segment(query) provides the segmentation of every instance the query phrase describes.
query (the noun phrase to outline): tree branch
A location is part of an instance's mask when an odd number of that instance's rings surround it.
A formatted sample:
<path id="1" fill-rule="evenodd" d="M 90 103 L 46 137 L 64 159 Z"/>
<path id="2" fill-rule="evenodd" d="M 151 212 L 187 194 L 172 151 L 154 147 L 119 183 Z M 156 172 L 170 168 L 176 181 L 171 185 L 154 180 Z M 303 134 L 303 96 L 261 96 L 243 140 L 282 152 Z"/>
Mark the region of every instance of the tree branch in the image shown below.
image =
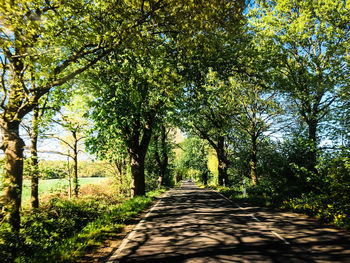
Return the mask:
<path id="1" fill-rule="evenodd" d="M 56 154 L 68 157 L 73 159 L 72 155 L 64 153 L 57 151 L 39 151 L 37 152 L 41 153 Z"/>

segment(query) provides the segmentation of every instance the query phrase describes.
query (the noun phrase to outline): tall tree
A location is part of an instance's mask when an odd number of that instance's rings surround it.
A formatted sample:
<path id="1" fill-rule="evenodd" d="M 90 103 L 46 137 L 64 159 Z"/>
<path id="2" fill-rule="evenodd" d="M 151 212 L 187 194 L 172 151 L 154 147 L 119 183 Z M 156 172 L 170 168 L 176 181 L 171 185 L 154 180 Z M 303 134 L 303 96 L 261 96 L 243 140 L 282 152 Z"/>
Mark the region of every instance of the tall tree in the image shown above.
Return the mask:
<path id="1" fill-rule="evenodd" d="M 318 137 L 318 128 L 337 97 L 337 91 L 349 82 L 349 68 L 346 62 L 350 36 L 349 9 L 348 1 L 311 1 L 285 0 L 281 1 L 266 1 L 253 10 L 251 18 L 251 27 L 255 34 L 258 48 L 265 57 L 264 61 L 270 65 L 269 73 L 273 74 L 273 85 L 286 92 L 293 102 L 301 118 L 308 126 L 309 149 L 308 154 L 308 169 L 316 173 Z"/>
<path id="2" fill-rule="evenodd" d="M 6 214 L 6 218 L 14 230 L 18 231 L 20 227 L 20 220 L 19 209 L 21 205 L 21 195 L 23 171 L 23 151 L 24 143 L 19 134 L 19 127 L 23 117 L 37 105 L 39 99 L 53 87 L 63 84 L 93 64 L 106 53 L 106 41 L 95 36 L 101 36 L 98 32 L 103 26 L 100 14 L 100 9 L 96 7 L 94 1 L 81 2 L 71 1 L 26 1 L 2 1 L 0 7 L 1 30 L 0 35 L 1 65 L 0 69 L 1 81 L 0 122 L 2 134 L 2 143 L 0 148 L 5 152 L 6 171 L 5 180 L 4 198 Z M 33 78 L 36 85 L 31 85 Z M 91 16 L 85 16 L 88 12 Z"/>
<path id="3" fill-rule="evenodd" d="M 145 195 L 145 181 L 144 166 L 145 158 L 151 138 L 153 129 L 158 115 L 164 107 L 166 102 L 175 95 L 175 85 L 177 77 L 173 66 L 166 57 L 167 54 L 159 50 L 152 54 L 146 55 L 137 55 L 134 50 L 129 50 L 122 55 L 114 54 L 108 58 L 108 64 L 103 61 L 90 74 L 90 84 L 94 91 L 96 98 L 92 104 L 93 108 L 92 117 L 94 121 L 94 126 L 90 143 L 90 149 L 96 152 L 105 150 L 106 141 L 114 141 L 114 148 L 118 145 L 127 152 L 130 159 L 132 178 L 132 196 L 141 195 Z"/>
<path id="4" fill-rule="evenodd" d="M 40 107 L 39 104 L 34 107 L 30 125 L 26 125 L 23 121 L 22 125 L 28 134 L 30 138 L 30 162 L 31 184 L 31 207 L 36 210 L 39 206 L 39 194 L 38 190 L 39 184 L 39 171 L 38 148 L 39 133 L 40 123 L 40 119 L 43 112 Z"/>
<path id="5" fill-rule="evenodd" d="M 78 197 L 79 190 L 78 167 L 78 156 L 81 151 L 81 146 L 83 141 L 86 137 L 84 133 L 88 128 L 87 125 L 87 121 L 83 117 L 78 115 L 76 110 L 64 111 L 66 112 L 60 111 L 58 115 L 58 120 L 54 120 L 54 122 L 63 128 L 68 135 L 64 137 L 57 135 L 52 136 L 57 139 L 61 142 L 64 147 L 68 149 L 67 153 L 59 153 L 66 156 L 72 160 L 73 164 L 72 163 L 73 173 L 73 184 L 74 196 Z"/>
<path id="6" fill-rule="evenodd" d="M 215 149 L 218 160 L 218 184 L 228 183 L 228 176 L 227 171 L 230 164 L 230 160 L 228 151 L 229 145 L 229 141 L 228 132 L 230 128 L 230 123 L 231 117 L 227 107 L 221 97 L 225 95 L 220 91 L 221 86 L 214 87 L 207 84 L 210 77 L 211 72 L 217 72 L 220 77 L 221 82 L 228 80 L 233 71 L 241 71 L 244 66 L 242 62 L 242 55 L 247 43 L 248 36 L 245 32 L 244 25 L 245 21 L 242 17 L 228 29 L 217 28 L 207 32 L 197 38 L 192 49 L 186 50 L 180 50 L 180 60 L 183 66 L 181 73 L 184 79 L 183 92 L 184 95 L 178 100 L 178 105 L 180 113 L 178 125 L 191 133 L 195 134 L 208 141 L 211 146 Z"/>
<path id="7" fill-rule="evenodd" d="M 170 130 L 166 128 L 165 124 L 161 124 L 159 128 L 160 131 L 155 131 L 153 135 L 154 141 L 154 154 L 158 168 L 159 174 L 159 180 L 158 178 L 159 185 L 164 186 L 165 181 L 165 177 L 168 166 L 169 160 L 169 153 L 170 149 L 168 139 L 169 134 Z"/>
<path id="8" fill-rule="evenodd" d="M 197 136 L 188 136 L 181 144 L 182 153 L 178 161 L 178 166 L 182 168 L 182 170 L 187 171 L 191 169 L 195 170 L 198 174 L 197 175 L 200 181 L 206 185 L 208 180 L 208 169 L 207 165 L 208 159 L 208 144 L 205 140 L 201 139 Z"/>
<path id="9" fill-rule="evenodd" d="M 276 92 L 270 92 L 261 87 L 257 81 L 247 76 L 243 77 L 236 76 L 236 78 L 231 78 L 228 88 L 227 97 L 232 101 L 230 105 L 232 109 L 232 126 L 233 132 L 238 131 L 238 135 L 241 131 L 248 136 L 250 143 L 250 173 L 253 185 L 258 184 L 257 165 L 257 159 L 258 149 L 265 136 L 269 136 L 281 129 L 277 122 L 281 117 L 282 111 L 278 104 Z"/>
<path id="10" fill-rule="evenodd" d="M 229 130 L 231 129 L 232 117 L 231 111 L 227 102 L 224 98 L 227 95 L 223 91 L 224 81 L 220 80 L 214 86 L 212 82 L 214 71 L 210 70 L 202 84 L 196 86 L 190 85 L 186 87 L 186 91 L 181 99 L 180 103 L 184 103 L 181 107 L 181 113 L 179 125 L 191 133 L 195 134 L 209 143 L 216 153 L 218 161 L 218 185 L 228 184 L 228 177 L 227 170 L 230 164 L 229 151 Z"/>
<path id="11" fill-rule="evenodd" d="M 21 125 L 26 131 L 30 138 L 30 161 L 31 185 L 31 205 L 33 209 L 37 209 L 39 206 L 39 175 L 40 171 L 39 167 L 38 146 L 40 136 L 43 135 L 44 131 L 48 128 L 51 118 L 55 113 L 61 106 L 60 105 L 66 101 L 65 97 L 64 95 L 68 93 L 63 90 L 57 90 L 57 89 L 52 92 L 47 94 L 39 99 L 33 110 L 31 115 L 28 116 L 31 118 L 29 125 L 25 117 Z M 35 87 L 35 83 L 32 82 L 31 85 Z"/>

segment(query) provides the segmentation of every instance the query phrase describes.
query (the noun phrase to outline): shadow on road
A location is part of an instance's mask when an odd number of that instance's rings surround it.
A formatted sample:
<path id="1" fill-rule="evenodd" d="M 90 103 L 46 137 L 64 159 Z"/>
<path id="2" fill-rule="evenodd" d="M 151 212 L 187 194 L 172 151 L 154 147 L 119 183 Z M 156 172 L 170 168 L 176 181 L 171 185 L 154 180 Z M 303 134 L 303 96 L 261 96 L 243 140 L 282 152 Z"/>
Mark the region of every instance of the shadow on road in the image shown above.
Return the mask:
<path id="1" fill-rule="evenodd" d="M 163 198 L 161 202 L 151 214 L 138 229 L 135 235 L 122 252 L 117 262 L 254 262 L 350 262 L 350 252 L 349 235 L 330 228 L 320 226 L 304 217 L 296 217 L 293 213 L 274 212 L 253 207 L 239 208 L 228 202 L 215 192 L 197 188 L 194 184 L 186 183 L 182 189 L 175 190 L 168 196 Z M 289 244 L 278 238 L 272 232 L 279 233 Z M 252 214 L 259 218 L 261 222 L 252 219 Z"/>

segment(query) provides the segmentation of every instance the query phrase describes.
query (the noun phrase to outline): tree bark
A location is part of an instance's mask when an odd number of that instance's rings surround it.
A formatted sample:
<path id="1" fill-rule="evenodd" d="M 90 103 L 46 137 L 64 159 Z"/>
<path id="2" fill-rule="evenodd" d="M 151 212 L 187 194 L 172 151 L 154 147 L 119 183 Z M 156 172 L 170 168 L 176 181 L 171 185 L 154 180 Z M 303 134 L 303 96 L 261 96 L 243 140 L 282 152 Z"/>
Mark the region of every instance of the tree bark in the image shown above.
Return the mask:
<path id="1" fill-rule="evenodd" d="M 21 200 L 23 176 L 23 149 L 25 144 L 19 135 L 19 129 L 20 121 L 15 121 L 11 122 L 1 119 L 2 143 L 1 148 L 5 154 L 5 173 L 3 193 L 3 197 L 4 205 L 3 209 L 5 213 L 5 220 L 9 222 L 13 230 L 17 232 L 20 230 L 20 214 Z"/>
<path id="2" fill-rule="evenodd" d="M 142 139 L 140 143 L 139 142 L 140 135 L 139 131 L 134 134 L 133 142 L 130 144 L 129 151 L 132 178 L 131 193 L 132 197 L 145 195 L 146 192 L 145 187 L 145 177 L 144 168 L 145 170 L 144 164 L 146 155 L 150 141 L 152 132 L 151 126 L 147 125 L 144 129 Z"/>
<path id="3" fill-rule="evenodd" d="M 73 140 L 74 138 L 73 147 L 73 152 L 72 156 L 73 162 L 73 181 L 74 193 L 75 197 L 78 197 L 79 190 L 78 171 L 78 141 L 76 132 L 73 132 Z"/>
<path id="4" fill-rule="evenodd" d="M 222 186 L 224 185 L 227 186 L 228 184 L 228 180 L 227 167 L 226 163 L 222 160 L 218 158 L 219 159 L 218 162 L 219 163 L 218 168 L 218 184 Z"/>
<path id="5" fill-rule="evenodd" d="M 38 132 L 38 121 L 39 109 L 37 105 L 34 109 L 33 113 L 32 126 L 32 131 L 30 135 L 31 139 L 31 205 L 32 209 L 38 209 L 39 207 L 39 194 L 38 190 L 39 180 L 38 154 L 37 152 Z"/>
<path id="6" fill-rule="evenodd" d="M 222 186 L 223 185 L 228 185 L 228 176 L 227 172 L 228 164 L 225 156 L 224 137 L 222 136 L 221 135 L 218 139 L 217 147 L 215 149 L 217 154 L 218 162 L 218 184 Z"/>
<path id="7" fill-rule="evenodd" d="M 312 120 L 308 122 L 309 137 L 309 141 L 310 145 L 308 155 L 308 166 L 307 168 L 311 171 L 317 173 L 316 164 L 317 166 L 317 125 L 318 125 L 317 121 L 313 120 Z"/>
<path id="8" fill-rule="evenodd" d="M 146 118 L 146 123 L 142 130 L 139 129 L 140 125 L 140 120 L 136 123 L 132 130 L 133 130 L 131 138 L 128 144 L 128 151 L 130 159 L 131 170 L 132 176 L 131 195 L 132 197 L 145 195 L 146 192 L 145 187 L 145 181 L 144 164 L 146 155 L 150 142 L 152 135 L 152 127 L 154 119 L 156 115 L 156 109 L 161 104 L 158 104 L 149 114 Z M 140 137 L 142 133 L 142 138 Z"/>
<path id="9" fill-rule="evenodd" d="M 251 158 L 250 162 L 251 170 L 251 175 L 252 183 L 254 186 L 257 185 L 258 181 L 257 173 L 256 169 L 257 159 L 257 139 L 255 136 L 251 136 Z"/>
<path id="10" fill-rule="evenodd" d="M 158 141 L 158 136 L 154 136 L 155 138 L 155 158 L 158 166 L 159 172 L 159 180 L 158 180 L 160 185 L 164 185 L 164 180 L 168 163 L 168 156 L 166 146 L 166 129 L 164 125 L 162 125 L 161 130 L 161 154 L 159 154 Z"/>
<path id="11" fill-rule="evenodd" d="M 145 194 L 145 183 L 144 164 L 145 156 L 142 154 L 134 153 L 130 155 L 131 168 L 132 178 L 131 193 L 132 197 L 139 196 L 144 196 Z"/>
<path id="12" fill-rule="evenodd" d="M 207 169 L 204 173 L 203 171 L 202 178 L 203 182 L 205 186 L 207 186 L 208 180 L 208 171 Z"/>

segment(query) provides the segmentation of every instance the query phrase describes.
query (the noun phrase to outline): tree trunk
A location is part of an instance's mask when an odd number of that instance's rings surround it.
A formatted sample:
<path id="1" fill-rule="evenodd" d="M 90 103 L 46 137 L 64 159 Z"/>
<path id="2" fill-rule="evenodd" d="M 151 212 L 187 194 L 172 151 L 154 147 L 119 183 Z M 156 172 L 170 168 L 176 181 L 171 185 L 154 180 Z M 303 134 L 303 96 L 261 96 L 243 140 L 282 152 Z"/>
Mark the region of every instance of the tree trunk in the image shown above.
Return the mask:
<path id="1" fill-rule="evenodd" d="M 168 164 L 168 157 L 166 153 L 165 156 L 164 155 L 163 160 L 159 168 L 159 182 L 161 186 L 164 186 L 165 182 L 165 177 Z"/>
<path id="2" fill-rule="evenodd" d="M 146 155 L 150 142 L 152 135 L 152 127 L 156 112 L 152 112 L 149 116 L 143 129 L 142 135 L 142 139 L 140 141 L 141 135 L 141 131 L 137 128 L 138 124 L 136 126 L 132 136 L 131 135 L 132 140 L 129 144 L 129 149 L 128 149 L 130 160 L 131 170 L 132 176 L 131 195 L 132 197 L 145 195 L 146 192 L 145 187 L 145 177 L 144 168 L 145 170 L 144 164 Z"/>
<path id="3" fill-rule="evenodd" d="M 218 184 L 222 186 L 224 185 L 227 186 L 228 184 L 228 180 L 227 167 L 226 163 L 222 160 L 218 158 L 219 159 L 218 162 L 219 163 L 218 168 Z"/>
<path id="4" fill-rule="evenodd" d="M 131 191 L 131 195 L 132 197 L 139 196 L 144 196 L 146 192 L 145 191 L 145 181 L 144 166 L 144 162 L 145 156 L 141 154 L 133 154 L 130 156 L 131 166 L 132 180 Z"/>
<path id="5" fill-rule="evenodd" d="M 158 179 L 159 186 L 163 185 L 164 177 L 164 173 L 161 158 L 159 153 L 158 142 L 158 136 L 156 135 L 154 135 L 154 139 L 155 147 L 154 151 L 156 163 L 157 163 L 159 176 Z"/>
<path id="6" fill-rule="evenodd" d="M 208 170 L 205 171 L 205 173 L 204 171 L 202 177 L 204 185 L 207 186 L 208 180 Z"/>
<path id="7" fill-rule="evenodd" d="M 222 136 L 221 135 L 218 139 L 218 141 L 216 149 L 215 149 L 217 154 L 218 162 L 218 184 L 221 185 L 228 185 L 228 176 L 227 171 L 228 165 L 226 161 L 225 154 L 224 141 L 224 137 Z"/>
<path id="8" fill-rule="evenodd" d="M 117 170 L 117 173 L 119 177 L 119 182 L 122 187 L 124 185 L 123 176 L 123 167 L 125 166 L 124 159 L 119 159 L 114 161 L 114 164 Z"/>
<path id="9" fill-rule="evenodd" d="M 163 159 L 161 173 L 162 171 L 162 181 L 161 185 L 164 185 L 165 181 L 164 179 L 165 179 L 166 172 L 169 160 L 167 149 L 166 141 L 167 137 L 166 128 L 163 124 L 162 126 L 162 151 Z"/>
<path id="10" fill-rule="evenodd" d="M 160 185 L 164 185 L 164 180 L 168 163 L 168 156 L 166 146 L 166 137 L 167 137 L 166 133 L 166 129 L 164 125 L 162 125 L 161 130 L 161 154 L 159 154 L 158 143 L 158 136 L 154 136 L 155 140 L 155 158 L 158 166 L 159 172 L 159 178 L 158 180 Z"/>
<path id="11" fill-rule="evenodd" d="M 308 167 L 307 167 L 309 170 L 314 172 L 317 173 L 316 164 L 317 166 L 317 121 L 313 121 L 311 120 L 308 124 L 309 136 L 310 146 L 308 154 Z"/>
<path id="12" fill-rule="evenodd" d="M 67 167 L 68 183 L 68 197 L 70 201 L 71 197 L 72 191 L 71 182 L 71 176 L 70 161 L 71 156 L 70 153 L 70 148 L 68 148 L 67 159 Z"/>
<path id="13" fill-rule="evenodd" d="M 78 197 L 79 190 L 78 173 L 78 142 L 77 140 L 76 133 L 73 133 L 74 143 L 72 158 L 73 160 L 73 181 L 74 193 L 75 197 Z"/>
<path id="14" fill-rule="evenodd" d="M 252 136 L 251 139 L 251 158 L 250 162 L 251 170 L 251 175 L 252 183 L 254 186 L 257 185 L 258 181 L 257 173 L 256 169 L 257 159 L 257 140 L 255 136 Z"/>
<path id="15" fill-rule="evenodd" d="M 3 209 L 5 213 L 5 218 L 10 224 L 13 230 L 17 232 L 20 230 L 20 214 L 21 200 L 23 176 L 23 152 L 24 144 L 23 140 L 19 137 L 19 121 L 7 122 L 1 119 L 2 137 L 2 143 L 1 147 L 5 154 L 5 175 L 3 187 L 3 197 L 4 205 Z"/>
<path id="16" fill-rule="evenodd" d="M 31 203 L 32 209 L 38 209 L 39 207 L 39 195 L 38 191 L 39 179 L 38 155 L 37 151 L 38 133 L 38 120 L 39 110 L 37 106 L 34 109 L 33 113 L 32 126 L 32 131 L 30 135 L 31 139 Z"/>

